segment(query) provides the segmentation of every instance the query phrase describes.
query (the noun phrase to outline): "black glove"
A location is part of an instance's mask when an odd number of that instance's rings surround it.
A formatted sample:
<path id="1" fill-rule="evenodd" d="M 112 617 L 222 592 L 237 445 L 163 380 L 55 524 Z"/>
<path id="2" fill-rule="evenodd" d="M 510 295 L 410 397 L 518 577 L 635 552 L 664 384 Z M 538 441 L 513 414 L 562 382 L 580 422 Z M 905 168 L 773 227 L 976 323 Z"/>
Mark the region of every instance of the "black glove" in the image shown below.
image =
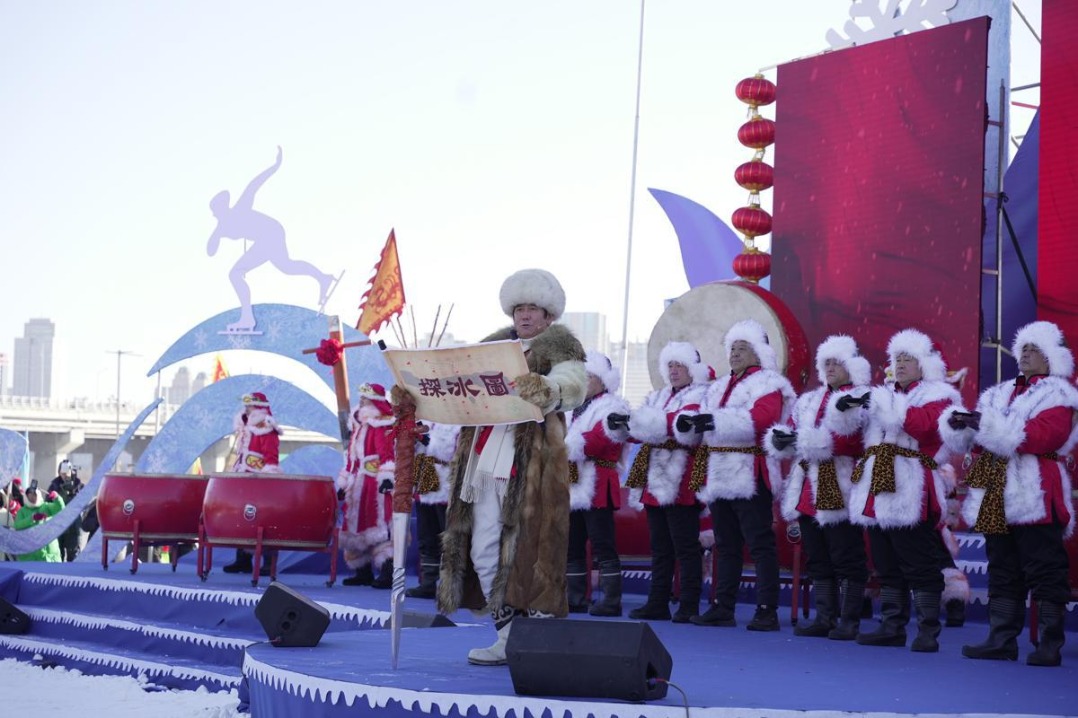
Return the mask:
<path id="1" fill-rule="evenodd" d="M 841 412 L 846 412 L 852 407 L 861 405 L 860 401 L 847 394 L 840 397 L 836 402 L 836 409 Z"/>
<path id="2" fill-rule="evenodd" d="M 975 431 L 979 431 L 979 425 L 981 417 L 981 413 L 975 411 L 971 412 L 969 417 L 965 419 L 965 423 L 967 427 Z"/>
<path id="3" fill-rule="evenodd" d="M 382 480 L 378 488 L 378 492 L 381 494 L 391 493 L 393 491 L 394 485 L 392 480 L 387 478 Z"/>
<path id="4" fill-rule="evenodd" d="M 870 405 L 871 401 L 871 394 L 866 392 L 860 399 L 860 404 L 863 408 L 868 409 Z"/>
<path id="5" fill-rule="evenodd" d="M 981 415 L 979 412 L 963 412 L 957 411 L 952 413 L 948 420 L 948 425 L 955 430 L 960 430 L 968 428 L 975 431 L 979 429 L 979 423 Z"/>
<path id="6" fill-rule="evenodd" d="M 344 501 L 345 497 L 345 490 L 342 488 L 337 490 L 337 494 L 336 494 L 338 501 Z"/>
<path id="7" fill-rule="evenodd" d="M 772 444 L 777 450 L 782 451 L 796 443 L 797 436 L 796 433 L 777 430 L 772 430 Z"/>
<path id="8" fill-rule="evenodd" d="M 700 414 L 695 417 L 694 421 L 697 434 L 715 429 L 714 416 L 711 414 Z"/>
<path id="9" fill-rule="evenodd" d="M 695 422 L 694 417 L 682 414 L 677 417 L 675 424 L 675 428 L 682 433 L 689 433 L 695 426 Z"/>
<path id="10" fill-rule="evenodd" d="M 418 441 L 424 446 L 429 446 L 430 438 L 429 434 L 424 433 L 417 436 Z"/>
<path id="11" fill-rule="evenodd" d="M 610 430 L 615 431 L 621 429 L 627 429 L 629 424 L 630 416 L 629 414 L 624 414 L 612 413 L 607 416 L 607 425 Z"/>

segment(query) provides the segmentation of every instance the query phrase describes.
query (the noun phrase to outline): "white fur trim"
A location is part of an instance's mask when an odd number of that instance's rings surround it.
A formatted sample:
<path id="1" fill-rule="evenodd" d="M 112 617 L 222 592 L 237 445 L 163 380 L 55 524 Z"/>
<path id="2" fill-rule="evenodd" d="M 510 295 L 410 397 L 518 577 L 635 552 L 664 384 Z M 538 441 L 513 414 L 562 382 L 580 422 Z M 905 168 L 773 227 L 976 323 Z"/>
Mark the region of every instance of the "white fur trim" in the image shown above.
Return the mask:
<path id="1" fill-rule="evenodd" d="M 956 568 L 947 567 L 942 570 L 945 584 L 943 592 L 940 599 L 944 603 L 954 599 L 958 599 L 968 603 L 970 598 L 970 589 L 968 579 L 964 573 Z"/>
<path id="2" fill-rule="evenodd" d="M 565 440 L 569 460 L 577 464 L 578 480 L 576 484 L 570 485 L 570 508 L 574 510 L 590 508 L 594 499 L 597 474 L 595 463 L 586 460 L 584 434 L 591 431 L 597 426 L 610 441 L 617 443 L 624 442 L 628 434 L 623 430 L 611 431 L 607 425 L 606 418 L 609 413 L 629 414 L 629 408 L 626 401 L 617 395 L 607 392 L 596 397 L 578 417 L 569 417 Z M 623 450 L 619 460 L 618 474 L 623 473 L 627 447 L 623 446 Z"/>
<path id="3" fill-rule="evenodd" d="M 704 443 L 710 446 L 756 447 L 756 435 L 750 412 L 756 401 L 776 391 L 782 395 L 781 423 L 788 419 L 795 397 L 792 387 L 787 379 L 776 371 L 762 369 L 743 378 L 731 391 L 724 408 L 718 408 L 730 380 L 729 376 L 715 382 L 708 388 L 701 413 L 713 413 L 715 420 L 715 429 L 704 434 Z M 756 491 L 755 455 L 744 453 L 719 453 L 709 452 L 706 482 L 695 496 L 707 505 L 719 498 L 726 499 L 752 498 Z M 768 473 L 775 497 L 781 496 L 782 473 L 777 462 L 768 460 Z"/>
<path id="4" fill-rule="evenodd" d="M 610 359 L 603 353 L 593 350 L 586 353 L 585 369 L 588 374 L 599 378 L 607 392 L 616 393 L 620 387 L 621 381 L 619 372 Z"/>
<path id="5" fill-rule="evenodd" d="M 729 328 L 723 339 L 724 349 L 727 356 L 729 355 L 733 344 L 737 341 L 744 341 L 751 345 L 760 362 L 761 368 L 765 370 L 777 371 L 777 361 L 775 351 L 769 340 L 764 328 L 758 321 L 747 319 L 736 323 Z"/>
<path id="6" fill-rule="evenodd" d="M 548 407 L 543 407 L 543 413 L 547 414 L 556 409 L 562 411 L 571 411 L 583 403 L 587 394 L 587 378 L 584 362 L 576 360 L 568 360 L 554 364 L 547 375 L 543 376 L 545 383 L 552 388 L 556 398 L 554 404 Z"/>
<path id="7" fill-rule="evenodd" d="M 962 455 L 971 451 L 976 433 L 970 429 L 966 428 L 957 430 L 950 427 L 949 420 L 956 411 L 967 411 L 962 405 L 952 405 L 944 410 L 940 417 L 938 424 L 938 429 L 945 447 L 954 454 Z"/>
<path id="8" fill-rule="evenodd" d="M 1013 355 L 1017 361 L 1020 355 L 1022 347 L 1028 344 L 1036 346 L 1045 357 L 1048 362 L 1051 375 L 1065 378 L 1069 378 L 1074 372 L 1074 358 L 1072 353 L 1065 344 L 1064 337 L 1059 327 L 1053 323 L 1045 321 L 1037 321 L 1026 325 L 1017 331 L 1012 347 Z"/>
<path id="9" fill-rule="evenodd" d="M 895 358 L 900 354 L 907 354 L 917 359 L 921 370 L 923 381 L 942 381 L 946 379 L 947 367 L 940 353 L 934 349 L 931 339 L 925 333 L 912 329 L 906 329 L 895 334 L 888 343 L 887 352 L 889 359 L 888 372 L 894 377 Z"/>
<path id="10" fill-rule="evenodd" d="M 1022 417 L 1009 413 L 1005 414 L 990 407 L 985 407 L 982 413 L 979 429 L 976 436 L 977 443 L 989 451 L 999 456 L 1010 456 L 1014 454 L 1016 449 L 1025 441 L 1026 435 L 1024 428 L 1025 422 Z"/>
<path id="11" fill-rule="evenodd" d="M 642 443 L 657 444 L 663 443 L 669 437 L 666 412 L 660 408 L 650 407 L 642 407 L 632 412 L 629 424 L 629 431 L 631 436 Z"/>
<path id="12" fill-rule="evenodd" d="M 850 383 L 859 387 L 867 386 L 871 380 L 871 367 L 868 361 L 859 355 L 858 347 L 853 338 L 846 335 L 832 335 L 822 342 L 817 349 L 815 362 L 818 378 L 821 384 L 826 385 L 824 366 L 828 359 L 835 359 L 841 362 L 845 367 L 850 376 Z"/>
<path id="13" fill-rule="evenodd" d="M 798 428 L 797 452 L 800 457 L 807 461 L 817 463 L 828 460 L 832 457 L 834 449 L 834 443 L 832 435 L 826 428 L 808 425 L 803 425 Z"/>
<path id="14" fill-rule="evenodd" d="M 517 271 L 504 280 L 499 293 L 500 303 L 505 314 L 512 317 L 514 308 L 523 304 L 534 304 L 545 309 L 556 321 L 564 312 L 566 300 L 564 290 L 555 276 L 546 270 L 531 268 Z"/>
<path id="15" fill-rule="evenodd" d="M 665 385 L 670 385 L 669 363 L 673 361 L 681 364 L 689 370 L 692 384 L 706 384 L 709 380 L 709 367 L 702 361 L 700 353 L 694 345 L 688 342 L 678 342 L 674 341 L 667 344 L 662 350 L 660 354 L 658 367 Z"/>
<path id="16" fill-rule="evenodd" d="M 855 387 L 849 390 L 833 392 L 830 398 L 821 423 L 825 427 L 834 434 L 842 436 L 851 436 L 861 431 L 868 418 L 867 410 L 861 407 L 852 407 L 843 412 L 838 410 L 837 403 L 840 397 L 845 396 L 860 398 L 867 393 L 864 387 Z"/>
<path id="17" fill-rule="evenodd" d="M 668 385 L 648 395 L 643 405 L 632 413 L 630 421 L 630 434 L 642 443 L 661 444 L 671 437 L 667 429 L 668 414 L 677 412 L 683 408 L 701 404 L 706 389 L 705 385 L 690 385 L 673 394 Z M 688 465 L 690 454 L 687 449 L 668 450 L 652 448 L 650 458 L 647 479 L 647 489 L 661 505 L 673 504 L 679 492 L 681 480 Z"/>
<path id="18" fill-rule="evenodd" d="M 796 454 L 795 444 L 789 446 L 781 451 L 775 448 L 773 442 L 774 432 L 777 430 L 786 433 L 793 431 L 794 429 L 789 423 L 777 423 L 768 428 L 765 432 L 763 438 L 763 446 L 769 457 L 782 461 L 792 459 Z"/>

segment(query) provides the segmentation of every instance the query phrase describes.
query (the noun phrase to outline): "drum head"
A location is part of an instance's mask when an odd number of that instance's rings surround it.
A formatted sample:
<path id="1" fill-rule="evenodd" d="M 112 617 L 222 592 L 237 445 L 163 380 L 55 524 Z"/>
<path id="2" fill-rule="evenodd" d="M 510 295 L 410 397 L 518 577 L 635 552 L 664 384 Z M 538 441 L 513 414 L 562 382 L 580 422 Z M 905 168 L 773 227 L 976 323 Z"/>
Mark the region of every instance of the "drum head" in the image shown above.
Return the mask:
<path id="1" fill-rule="evenodd" d="M 779 370 L 787 375 L 797 392 L 803 389 L 809 377 L 807 340 L 802 329 L 790 310 L 773 294 L 757 285 L 738 281 L 712 283 L 697 287 L 684 294 L 669 305 L 653 328 L 648 345 L 648 364 L 652 385 L 656 388 L 662 386 L 662 378 L 658 370 L 658 359 L 663 348 L 671 341 L 688 341 L 697 348 L 705 362 L 715 369 L 716 376 L 722 376 L 730 370 L 723 342 L 726 332 L 736 322 L 752 318 L 763 326 L 775 351 Z"/>

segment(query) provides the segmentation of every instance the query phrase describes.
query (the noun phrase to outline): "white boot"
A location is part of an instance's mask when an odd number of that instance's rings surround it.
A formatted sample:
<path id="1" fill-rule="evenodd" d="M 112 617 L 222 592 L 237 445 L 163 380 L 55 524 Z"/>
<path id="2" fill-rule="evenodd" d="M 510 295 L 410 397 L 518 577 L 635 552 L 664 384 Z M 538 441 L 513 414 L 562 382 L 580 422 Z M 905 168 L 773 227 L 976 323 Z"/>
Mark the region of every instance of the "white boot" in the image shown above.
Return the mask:
<path id="1" fill-rule="evenodd" d="M 506 646 L 512 624 L 512 620 L 497 631 L 498 637 L 494 644 L 485 648 L 470 649 L 468 656 L 469 663 L 477 665 L 494 666 L 506 665 L 507 661 L 506 654 Z"/>

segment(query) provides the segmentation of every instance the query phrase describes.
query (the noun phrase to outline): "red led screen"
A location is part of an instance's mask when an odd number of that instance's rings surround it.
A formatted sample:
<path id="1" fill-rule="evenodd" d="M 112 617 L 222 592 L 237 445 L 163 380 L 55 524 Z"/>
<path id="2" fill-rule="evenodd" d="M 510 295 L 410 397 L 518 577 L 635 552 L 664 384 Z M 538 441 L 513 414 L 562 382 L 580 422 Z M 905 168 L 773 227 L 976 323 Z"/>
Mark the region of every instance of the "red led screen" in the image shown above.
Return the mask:
<path id="1" fill-rule="evenodd" d="M 926 332 L 941 345 L 950 366 L 970 369 L 963 393 L 968 401 L 976 397 L 979 345 L 979 314 L 988 18 L 979 18 L 779 66 L 777 77 L 775 188 L 772 289 L 799 319 L 813 348 L 831 333 L 854 335 L 876 369 L 875 380 L 881 381 L 887 340 L 895 331 L 912 326 Z"/>

